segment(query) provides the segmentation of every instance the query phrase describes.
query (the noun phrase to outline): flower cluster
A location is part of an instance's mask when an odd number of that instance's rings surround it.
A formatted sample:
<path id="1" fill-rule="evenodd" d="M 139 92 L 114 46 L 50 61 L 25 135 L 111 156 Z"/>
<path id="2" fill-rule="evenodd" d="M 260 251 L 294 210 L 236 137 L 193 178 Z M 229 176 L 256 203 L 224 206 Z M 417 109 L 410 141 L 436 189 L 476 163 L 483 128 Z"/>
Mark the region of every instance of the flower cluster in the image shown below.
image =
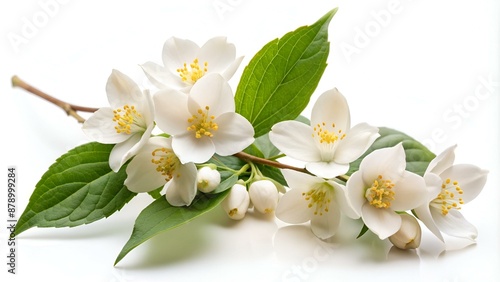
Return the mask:
<path id="1" fill-rule="evenodd" d="M 149 192 L 164 187 L 166 199 L 173 206 L 189 206 L 198 192 L 208 193 L 218 185 L 216 178 L 200 167 L 199 176 L 197 165 L 207 162 L 215 154 L 226 156 L 239 152 L 254 142 L 254 131 L 252 125 L 243 117 L 235 112 L 235 104 L 232 90 L 228 83 L 243 58 L 236 58 L 234 45 L 227 43 L 225 38 L 213 38 L 201 47 L 190 41 L 173 37 L 165 42 L 163 50 L 163 67 L 151 62 L 142 65 L 145 74 L 158 89 L 152 96 L 149 90 L 141 91 L 138 85 L 123 73 L 114 69 L 108 80 L 106 88 L 110 107 L 102 108 L 93 114 L 83 125 L 84 132 L 93 140 L 106 144 L 115 144 L 109 159 L 110 167 L 116 172 L 128 161 L 132 159 L 126 169 L 127 177 L 125 184 L 130 191 L 137 192 Z M 153 137 L 152 132 L 155 125 L 166 134 Z"/>

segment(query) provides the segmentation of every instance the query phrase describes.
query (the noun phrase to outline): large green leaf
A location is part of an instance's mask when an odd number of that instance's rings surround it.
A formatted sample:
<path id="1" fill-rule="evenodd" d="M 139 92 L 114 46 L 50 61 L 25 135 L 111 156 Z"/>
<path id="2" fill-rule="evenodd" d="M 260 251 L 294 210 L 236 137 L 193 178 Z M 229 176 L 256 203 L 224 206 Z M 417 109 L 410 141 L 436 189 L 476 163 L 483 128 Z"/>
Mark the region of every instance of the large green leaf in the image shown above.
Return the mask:
<path id="1" fill-rule="evenodd" d="M 72 227 L 93 222 L 109 216 L 120 209 L 136 195 L 128 190 L 123 184 L 126 177 L 125 166 L 117 173 L 113 172 L 108 165 L 109 154 L 114 145 L 105 145 L 93 142 L 76 147 L 60 157 L 48 170 L 37 184 L 26 208 L 19 219 L 16 228 L 16 236 L 31 227 Z"/>
<path id="2" fill-rule="evenodd" d="M 406 156 L 406 164 L 407 162 L 406 170 L 413 172 L 422 176 L 423 175 L 431 160 L 434 159 L 435 155 L 419 142 L 407 135 L 403 133 L 393 129 L 382 127 L 379 130 L 380 136 L 365 153 L 357 160 L 350 164 L 350 168 L 347 175 L 350 175 L 359 169 L 359 165 L 364 157 L 375 150 L 394 146 L 401 142 L 404 148 Z"/>
<path id="3" fill-rule="evenodd" d="M 115 261 L 115 265 L 120 261 L 132 250 L 144 242 L 158 234 L 177 227 L 192 220 L 216 207 L 226 196 L 229 190 L 218 194 L 201 194 L 197 196 L 189 207 L 175 207 L 170 205 L 164 197 L 159 198 L 152 203 L 142 211 L 136 219 L 133 231 L 130 238 L 121 251 Z"/>
<path id="4" fill-rule="evenodd" d="M 264 46 L 252 59 L 243 73 L 235 95 L 236 111 L 248 119 L 254 127 L 256 137 L 266 134 L 275 123 L 285 120 L 293 120 L 302 112 L 309 102 L 311 96 L 317 86 L 326 67 L 326 63 L 329 52 L 328 31 L 329 22 L 338 9 L 333 9 L 312 25 L 301 27 L 294 31 L 285 34 L 282 38 L 273 40 Z"/>

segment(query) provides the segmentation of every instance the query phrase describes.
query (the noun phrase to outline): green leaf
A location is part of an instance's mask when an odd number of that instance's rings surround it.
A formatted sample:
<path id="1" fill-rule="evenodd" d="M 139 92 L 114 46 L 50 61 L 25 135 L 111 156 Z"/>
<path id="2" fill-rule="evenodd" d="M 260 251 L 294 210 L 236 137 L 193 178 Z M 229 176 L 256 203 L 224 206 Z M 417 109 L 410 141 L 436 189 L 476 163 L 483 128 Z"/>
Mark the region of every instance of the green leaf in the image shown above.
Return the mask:
<path id="1" fill-rule="evenodd" d="M 238 180 L 238 176 L 234 174 L 230 174 L 229 177 L 225 177 L 221 174 L 222 181 L 221 182 L 215 189 L 212 193 L 215 194 L 217 194 L 225 191 L 232 187 Z"/>
<path id="2" fill-rule="evenodd" d="M 363 224 L 362 229 L 361 228 L 360 232 L 356 238 L 357 239 L 363 236 L 369 229 L 366 225 L 367 224 Z"/>
<path id="3" fill-rule="evenodd" d="M 243 73 L 235 95 L 236 111 L 249 120 L 254 127 L 256 137 L 266 134 L 275 123 L 286 120 L 293 120 L 303 111 L 309 102 L 310 98 L 317 86 L 326 67 L 326 63 L 329 52 L 328 31 L 329 23 L 338 9 L 333 9 L 312 25 L 301 27 L 294 31 L 285 34 L 282 38 L 273 40 L 264 46 L 252 59 Z"/>
<path id="4" fill-rule="evenodd" d="M 175 207 L 170 205 L 164 197 L 159 198 L 152 203 L 141 212 L 135 222 L 134 228 L 130 238 L 119 254 L 115 262 L 115 266 L 119 262 L 132 250 L 144 242 L 162 232 L 175 228 L 196 218 L 213 209 L 226 197 L 229 190 L 218 194 L 199 194 L 189 207 Z"/>
<path id="5" fill-rule="evenodd" d="M 364 154 L 354 162 L 350 164 L 350 168 L 347 174 L 348 176 L 358 170 L 362 159 L 372 151 L 383 148 L 392 147 L 401 142 L 405 150 L 407 167 L 406 165 L 406 170 L 410 171 L 422 176 L 423 175 L 431 160 L 434 159 L 435 155 L 419 142 L 407 135 L 396 130 L 383 127 L 379 127 L 380 136 Z"/>
<path id="6" fill-rule="evenodd" d="M 93 142 L 75 148 L 60 157 L 48 170 L 37 184 L 25 210 L 19 219 L 16 228 L 16 236 L 31 227 L 72 227 L 93 222 L 109 216 L 120 209 L 136 195 L 128 190 L 123 184 L 126 178 L 125 166 L 117 173 L 113 172 L 108 165 L 109 155 L 113 146 Z"/>

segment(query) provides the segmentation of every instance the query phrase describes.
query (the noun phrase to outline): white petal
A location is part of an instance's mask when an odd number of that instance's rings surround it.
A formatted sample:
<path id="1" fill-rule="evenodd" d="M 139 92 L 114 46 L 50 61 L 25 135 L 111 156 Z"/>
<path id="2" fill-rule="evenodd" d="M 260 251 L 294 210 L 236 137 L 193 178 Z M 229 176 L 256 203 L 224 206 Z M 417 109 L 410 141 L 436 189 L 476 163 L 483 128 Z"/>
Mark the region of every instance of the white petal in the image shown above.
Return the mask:
<path id="1" fill-rule="evenodd" d="M 183 164 L 190 162 L 199 163 L 203 163 L 207 161 L 212 157 L 215 152 L 215 147 L 212 141 L 209 137 L 195 138 L 194 134 L 188 133 L 189 134 L 178 135 L 174 136 L 172 142 L 172 147 L 175 153 Z"/>
<path id="2" fill-rule="evenodd" d="M 143 108 L 140 109 L 144 123 L 148 126 L 154 123 L 154 112 L 155 110 L 153 98 L 149 91 L 150 90 L 145 90 L 144 93 L 144 97 L 145 103 L 143 104 Z"/>
<path id="3" fill-rule="evenodd" d="M 483 170 L 476 166 L 467 164 L 457 164 L 459 165 L 454 165 L 445 170 L 440 176 L 443 181 L 449 179 L 452 181 L 457 181 L 459 186 L 463 190 L 463 194 L 459 196 L 463 199 L 464 203 L 467 203 L 474 199 L 482 190 L 486 182 L 487 178 L 487 171 Z"/>
<path id="4" fill-rule="evenodd" d="M 393 184 L 395 184 L 393 190 L 395 199 L 391 203 L 391 209 L 398 211 L 405 211 L 413 209 L 423 204 L 428 201 L 427 187 L 423 177 L 411 172 L 406 171 L 401 179 Z"/>
<path id="5" fill-rule="evenodd" d="M 336 177 L 336 176 L 345 174 L 349 169 L 349 164 L 339 164 L 332 161 L 333 162 L 311 162 L 306 164 L 306 169 L 310 172 L 320 177 L 330 179 Z"/>
<path id="6" fill-rule="evenodd" d="M 351 175 L 349 179 L 346 184 L 346 193 L 348 201 L 357 216 L 353 216 L 347 213 L 346 215 L 352 218 L 356 219 L 360 217 L 362 213 L 362 208 L 366 201 L 365 193 L 368 184 L 364 183 L 362 176 L 362 172 L 358 171 Z"/>
<path id="7" fill-rule="evenodd" d="M 433 159 L 429 164 L 426 170 L 426 173 L 431 172 L 438 175 L 440 174 L 446 169 L 453 165 L 455 158 L 454 150 L 456 149 L 457 145 L 453 145 L 445 150 L 440 154 Z"/>
<path id="8" fill-rule="evenodd" d="M 343 133 L 350 129 L 350 114 L 348 105 L 346 100 L 344 96 L 335 88 L 325 92 L 319 97 L 315 103 L 311 113 L 311 124 L 313 127 L 324 122 L 328 125 L 335 124 L 336 131 L 341 129 Z"/>
<path id="9" fill-rule="evenodd" d="M 339 142 L 338 146 L 335 151 L 334 162 L 348 164 L 358 159 L 361 155 L 365 153 L 366 151 L 381 134 L 378 134 L 379 128 L 371 126 L 365 123 L 361 123 L 353 127 L 352 129 L 348 131 L 345 138 Z"/>
<path id="10" fill-rule="evenodd" d="M 218 117 L 214 120 L 218 125 L 218 130 L 213 133 L 214 135 L 212 139 L 215 146 L 215 152 L 220 155 L 223 156 L 231 155 L 241 151 L 250 145 L 254 142 L 254 130 L 252 126 L 245 118 L 238 114 L 232 112 L 228 112 Z"/>
<path id="11" fill-rule="evenodd" d="M 330 180 L 331 181 L 327 181 L 330 185 L 334 187 L 334 200 L 339 207 L 342 212 L 343 213 L 347 216 L 351 218 L 359 218 L 359 217 L 354 210 L 347 197 L 346 187 L 335 182 Z"/>
<path id="12" fill-rule="evenodd" d="M 173 135 L 181 134 L 187 132 L 187 128 L 191 125 L 188 122 L 188 118 L 192 117 L 187 108 L 187 100 L 188 98 L 186 94 L 175 90 L 159 90 L 153 97 L 155 108 L 155 116 L 158 127 L 166 133 Z"/>
<path id="13" fill-rule="evenodd" d="M 242 56 L 237 58 L 226 68 L 227 69 L 220 74 L 227 80 L 231 79 L 231 78 L 237 70 L 241 63 L 244 57 Z"/>
<path id="14" fill-rule="evenodd" d="M 108 79 L 106 86 L 106 90 L 109 103 L 113 109 L 120 108 L 124 105 L 129 103 L 134 105 L 138 102 L 142 102 L 143 96 L 142 92 L 138 86 L 134 81 L 124 74 L 117 70 L 112 70 L 112 72 Z"/>
<path id="15" fill-rule="evenodd" d="M 199 52 L 200 48 L 197 44 L 192 41 L 175 37 L 171 37 L 164 43 L 162 57 L 164 66 L 172 73 L 175 74 L 177 73 L 177 69 L 182 68 L 184 63 L 189 64 L 193 62 Z M 179 81 L 181 81 L 180 76 L 179 77 Z"/>
<path id="16" fill-rule="evenodd" d="M 457 210 L 452 209 L 445 217 L 440 211 L 435 209 L 431 209 L 431 213 L 437 226 L 442 232 L 455 237 L 465 238 L 470 240 L 474 240 L 477 236 L 477 229 L 463 217 L 463 215 Z"/>
<path id="17" fill-rule="evenodd" d="M 133 134 L 130 138 L 125 141 L 121 143 L 116 144 L 113 148 L 110 153 L 109 162 L 110 167 L 114 172 L 118 172 L 121 167 L 126 161 L 132 157 L 129 153 L 132 148 L 141 140 L 142 135 L 137 133 L 138 134 Z"/>
<path id="18" fill-rule="evenodd" d="M 359 170 L 362 172 L 364 181 L 371 184 L 379 175 L 382 175 L 384 179 L 389 179 L 395 184 L 403 174 L 406 167 L 406 161 L 405 152 L 401 142 L 393 147 L 379 149 L 372 152 L 365 157 L 361 162 Z"/>
<path id="19" fill-rule="evenodd" d="M 189 206 L 192 202 L 196 194 L 197 190 L 196 186 L 197 172 L 196 166 L 192 163 L 188 163 L 179 167 L 178 175 L 174 176 L 172 180 L 171 180 L 165 185 L 166 191 L 165 195 L 168 202 L 173 206 Z"/>
<path id="20" fill-rule="evenodd" d="M 236 54 L 236 49 L 234 45 L 227 42 L 225 37 L 215 37 L 208 40 L 201 48 L 198 54 L 198 57 L 201 63 L 208 62 L 208 72 L 215 72 L 219 73 L 223 71 L 235 60 Z"/>
<path id="21" fill-rule="evenodd" d="M 184 85 L 181 80 L 173 75 L 170 71 L 159 65 L 153 62 L 146 62 L 140 66 L 149 80 L 154 84 L 157 88 L 162 89 L 169 87 L 183 87 Z"/>
<path id="22" fill-rule="evenodd" d="M 340 223 L 341 214 L 339 207 L 332 202 L 329 206 L 329 211 L 324 213 L 321 215 L 312 215 L 311 222 L 311 228 L 313 232 L 318 238 L 322 239 L 326 239 L 332 237 L 336 232 Z"/>
<path id="23" fill-rule="evenodd" d="M 391 209 L 380 209 L 372 206 L 367 203 L 362 207 L 362 217 L 364 222 L 369 229 L 373 232 L 378 235 L 381 240 L 385 239 L 395 233 L 400 229 L 401 225 L 401 217 Z"/>
<path id="24" fill-rule="evenodd" d="M 208 74 L 199 79 L 191 89 L 189 96 L 189 110 L 192 114 L 196 114 L 200 106 L 204 111 L 206 106 L 210 106 L 209 114 L 216 117 L 227 112 L 235 112 L 235 105 L 232 91 L 229 85 L 220 74 L 212 73 L 213 74 Z"/>
<path id="25" fill-rule="evenodd" d="M 107 107 L 99 109 L 90 116 L 84 123 L 82 127 L 83 131 L 89 139 L 105 144 L 114 144 L 123 142 L 128 139 L 130 135 L 123 133 L 117 133 L 115 127 L 117 125 L 113 120 L 114 115 L 112 109 Z"/>
<path id="26" fill-rule="evenodd" d="M 313 186 L 317 184 L 320 184 L 325 182 L 326 181 L 322 179 L 308 174 L 288 169 L 282 169 L 281 171 L 289 187 L 294 190 L 296 189 L 300 190 L 307 191 Z"/>
<path id="27" fill-rule="evenodd" d="M 439 229 L 435 223 L 433 217 L 432 217 L 430 208 L 429 203 L 425 203 L 419 207 L 415 208 L 414 211 L 417 216 L 424 224 L 437 238 L 443 242 L 444 242 L 444 239 Z"/>
<path id="28" fill-rule="evenodd" d="M 307 162 L 314 162 L 321 161 L 321 155 L 319 150 L 317 149 L 315 141 L 313 137 L 313 129 L 307 125 L 297 121 L 284 121 L 274 125 L 271 132 L 269 134 L 270 141 L 282 152 L 288 156 L 295 159 Z"/>
<path id="29" fill-rule="evenodd" d="M 312 209 L 308 207 L 309 202 L 303 197 L 302 193 L 307 192 L 311 186 L 300 186 L 302 187 L 293 188 L 283 195 L 279 201 L 275 213 L 277 218 L 287 223 L 294 224 L 298 224 L 306 222 L 310 220 L 313 213 Z"/>

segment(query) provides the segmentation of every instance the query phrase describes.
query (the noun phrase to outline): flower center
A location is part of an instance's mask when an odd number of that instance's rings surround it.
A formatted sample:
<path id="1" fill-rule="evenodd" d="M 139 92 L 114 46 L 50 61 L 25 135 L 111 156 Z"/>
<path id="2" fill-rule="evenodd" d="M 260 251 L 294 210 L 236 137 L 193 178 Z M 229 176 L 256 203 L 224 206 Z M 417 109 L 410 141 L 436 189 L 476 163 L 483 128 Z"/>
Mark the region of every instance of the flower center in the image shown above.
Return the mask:
<path id="1" fill-rule="evenodd" d="M 329 188 L 324 186 L 314 187 L 307 192 L 301 194 L 308 203 L 309 201 L 308 208 L 314 208 L 314 215 L 318 215 L 322 216 L 324 212 L 328 212 L 330 203 L 332 198 L 330 192 L 331 192 Z"/>
<path id="2" fill-rule="evenodd" d="M 114 116 L 113 121 L 117 123 L 115 129 L 117 133 L 123 133 L 130 134 L 136 127 L 140 127 L 138 122 L 142 116 L 137 111 L 134 106 L 125 105 L 123 108 L 119 108 L 113 111 Z"/>
<path id="3" fill-rule="evenodd" d="M 218 123 L 214 122 L 215 116 L 209 114 L 209 106 L 206 106 L 204 110 L 200 108 L 196 114 L 192 115 L 187 121 L 191 124 L 187 129 L 188 131 L 192 131 L 195 133 L 195 137 L 199 139 L 205 136 L 209 137 L 213 137 L 213 131 L 218 131 Z"/>
<path id="4" fill-rule="evenodd" d="M 172 149 L 164 148 L 157 148 L 152 153 L 153 158 L 151 160 L 153 164 L 157 165 L 156 171 L 162 174 L 167 182 L 171 180 L 174 176 L 181 177 L 179 173 L 175 174 L 178 169 L 180 162 L 178 158 L 175 154 Z"/>
<path id="5" fill-rule="evenodd" d="M 460 210 L 464 202 L 462 198 L 455 194 L 462 195 L 464 191 L 460 187 L 457 181 L 451 181 L 450 179 L 446 179 L 446 180 L 442 185 L 440 194 L 429 204 L 432 206 L 441 209 L 441 213 L 444 215 L 447 215 L 451 209 L 455 209 Z"/>
<path id="6" fill-rule="evenodd" d="M 200 66 L 198 58 L 195 58 L 191 64 L 184 63 L 182 68 L 176 69 L 179 74 L 183 82 L 185 82 L 189 84 L 194 84 L 195 82 L 206 74 L 208 70 L 208 62 L 204 62 L 202 66 Z"/>
<path id="7" fill-rule="evenodd" d="M 385 180 L 382 175 L 379 175 L 377 179 L 373 181 L 372 186 L 366 190 L 365 195 L 366 198 L 369 202 L 369 204 L 377 208 L 383 208 L 388 209 L 391 205 L 391 203 L 394 198 L 395 192 L 391 189 L 396 185 L 390 180 Z"/>
<path id="8" fill-rule="evenodd" d="M 330 130 L 326 128 L 326 124 L 327 123 L 323 122 L 322 123 L 318 123 L 313 129 L 315 133 L 311 134 L 313 138 L 319 138 L 319 142 L 322 144 L 334 144 L 337 140 L 341 140 L 345 138 L 346 134 L 341 132 L 343 131 L 341 130 L 335 130 L 335 125 L 336 124 L 332 123 Z"/>

